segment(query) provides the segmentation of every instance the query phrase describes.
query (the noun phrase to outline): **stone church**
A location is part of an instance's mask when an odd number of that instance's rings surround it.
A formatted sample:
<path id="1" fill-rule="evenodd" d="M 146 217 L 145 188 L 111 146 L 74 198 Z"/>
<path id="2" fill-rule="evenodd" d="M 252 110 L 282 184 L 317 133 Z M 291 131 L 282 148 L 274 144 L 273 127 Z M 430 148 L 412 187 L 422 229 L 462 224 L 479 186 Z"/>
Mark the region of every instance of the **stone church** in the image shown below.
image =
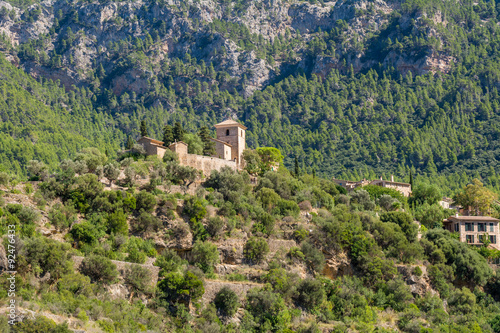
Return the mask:
<path id="1" fill-rule="evenodd" d="M 212 156 L 205 156 L 188 153 L 188 144 L 181 141 L 173 143 L 167 147 L 163 146 L 164 142 L 143 136 L 138 141 L 144 148 L 147 155 L 155 155 L 162 159 L 167 149 L 177 153 L 181 165 L 189 166 L 201 170 L 204 176 L 209 176 L 212 170 L 219 170 L 225 166 L 229 167 L 235 170 L 242 170 L 244 165 L 243 152 L 246 147 L 245 140 L 245 132 L 247 128 L 241 124 L 233 120 L 227 120 L 213 126 L 216 128 L 216 139 L 211 139 L 215 144 L 216 153 Z"/>

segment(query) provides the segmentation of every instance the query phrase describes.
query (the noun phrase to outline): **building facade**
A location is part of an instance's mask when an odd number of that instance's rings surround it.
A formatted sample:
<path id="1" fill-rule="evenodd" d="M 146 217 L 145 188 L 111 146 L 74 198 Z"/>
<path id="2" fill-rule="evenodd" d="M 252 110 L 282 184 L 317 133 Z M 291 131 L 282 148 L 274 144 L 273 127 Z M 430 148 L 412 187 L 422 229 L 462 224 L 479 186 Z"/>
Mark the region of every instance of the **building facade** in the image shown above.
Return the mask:
<path id="1" fill-rule="evenodd" d="M 229 167 L 235 170 L 243 169 L 244 164 L 243 155 L 243 151 L 246 147 L 245 140 L 245 133 L 246 127 L 233 120 L 228 120 L 215 125 L 217 133 L 217 139 L 210 139 L 215 142 L 216 152 L 214 156 L 205 156 L 188 153 L 188 144 L 181 141 L 172 143 L 168 148 L 163 146 L 164 142 L 147 137 L 141 137 L 138 141 L 144 148 L 147 155 L 155 155 L 162 159 L 167 149 L 169 149 L 177 154 L 181 165 L 189 166 L 201 170 L 204 176 L 209 176 L 212 170 L 219 170 L 223 167 Z"/>
<path id="2" fill-rule="evenodd" d="M 365 179 L 358 181 L 351 181 L 347 180 L 333 179 L 335 183 L 345 188 L 348 192 L 352 191 L 356 188 L 361 187 L 368 185 L 373 185 L 387 188 L 391 188 L 396 190 L 402 193 L 406 197 L 410 196 L 411 192 L 411 184 L 407 183 L 399 182 L 394 182 L 394 176 L 391 176 L 391 180 L 383 180 L 382 177 L 379 179 L 370 181 Z"/>
<path id="3" fill-rule="evenodd" d="M 466 242 L 466 243 L 479 246 L 483 244 L 482 240 L 484 236 L 488 237 L 491 246 L 497 249 L 500 249 L 498 242 L 500 233 L 499 226 L 499 219 L 487 216 L 462 216 L 454 215 L 456 216 L 451 216 L 443 221 L 443 226 L 447 231 L 459 233 L 459 238 L 461 242 Z"/>

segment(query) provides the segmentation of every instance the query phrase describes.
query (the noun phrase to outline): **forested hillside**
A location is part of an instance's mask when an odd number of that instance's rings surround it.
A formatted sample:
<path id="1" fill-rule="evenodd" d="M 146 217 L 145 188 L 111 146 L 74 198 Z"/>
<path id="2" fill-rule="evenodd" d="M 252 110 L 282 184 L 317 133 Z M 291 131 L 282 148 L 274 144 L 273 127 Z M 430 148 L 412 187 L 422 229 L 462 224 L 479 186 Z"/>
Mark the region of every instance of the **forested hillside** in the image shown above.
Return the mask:
<path id="1" fill-rule="evenodd" d="M 152 136 L 160 138 L 163 126 L 179 121 L 192 132 L 203 124 L 213 124 L 229 117 L 238 118 L 249 128 L 248 143 L 249 147 L 276 146 L 285 156 L 285 164 L 291 166 L 296 156 L 303 170 L 337 178 L 358 178 L 395 174 L 396 179 L 408 181 L 409 172 L 429 178 L 454 192 L 474 177 L 480 177 L 490 186 L 497 189 L 499 106 L 499 28 L 495 1 L 443 1 L 367 2 L 363 1 L 209 1 L 205 3 L 172 0 L 168 2 L 86 2 L 82 1 L 20 2 L 1 2 L 0 27 L 4 54 L 18 69 L 2 64 L 2 72 L 8 72 L 10 80 L 1 84 L 32 85 L 34 90 L 11 92 L 32 100 L 33 112 L 23 125 L 36 127 L 39 139 L 28 139 L 28 130 L 6 115 L 13 112 L 13 106 L 2 107 L 3 126 L 11 126 L 19 132 L 2 133 L 2 145 L 13 147 L 13 140 L 21 140 L 25 146 L 19 155 L 2 151 L 2 166 L 23 175 L 26 161 L 37 157 L 53 166 L 56 160 L 75 154 L 80 146 L 95 146 L 112 151 L 124 146 L 127 135 L 137 137 L 141 120 L 147 121 Z M 37 126 L 39 117 L 67 135 L 67 139 L 51 139 L 64 144 L 30 146 L 29 142 L 49 140 L 51 129 Z M 48 108 L 57 116 L 52 120 Z M 40 82 L 28 78 L 23 71 Z M 50 84 L 46 79 L 59 80 Z"/>
<path id="2" fill-rule="evenodd" d="M 227 167 L 214 171 L 201 182 L 191 183 L 198 175 L 197 170 L 179 164 L 174 154 L 166 154 L 163 160 L 137 152 L 120 155 L 118 159 L 108 158 L 96 148 L 80 150 L 76 158 L 64 160 L 53 175 L 43 163 L 31 161 L 28 167 L 29 177 L 37 180 L 19 183 L 0 175 L 0 331 L 17 333 L 126 332 L 260 333 L 403 332 L 500 332 L 500 281 L 493 262 L 499 262 L 500 252 L 484 238 L 482 244 L 472 245 L 459 241 L 456 234 L 442 229 L 442 220 L 453 213 L 437 204 L 443 195 L 438 186 L 417 183 L 410 199 L 395 190 L 376 186 L 366 186 L 348 194 L 333 182 L 310 174 L 292 174 L 282 166 L 276 171 L 267 171 L 269 160 L 258 154 L 246 154 L 247 170 L 235 171 Z M 496 196 L 477 180 L 457 196 L 458 202 L 474 201 L 481 213 L 489 212 Z M 10 270 L 17 271 L 13 279 Z"/>

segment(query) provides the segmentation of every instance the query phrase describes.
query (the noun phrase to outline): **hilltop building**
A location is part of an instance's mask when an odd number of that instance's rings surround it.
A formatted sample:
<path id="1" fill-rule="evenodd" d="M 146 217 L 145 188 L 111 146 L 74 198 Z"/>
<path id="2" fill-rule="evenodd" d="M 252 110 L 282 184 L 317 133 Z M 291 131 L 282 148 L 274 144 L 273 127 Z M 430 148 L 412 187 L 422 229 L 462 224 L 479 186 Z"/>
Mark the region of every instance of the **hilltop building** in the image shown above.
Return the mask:
<path id="1" fill-rule="evenodd" d="M 216 153 L 212 156 L 205 156 L 188 153 L 188 144 L 181 141 L 175 142 L 167 147 L 163 146 L 164 142 L 143 136 L 138 141 L 144 148 L 147 155 L 155 155 L 162 159 L 168 148 L 177 154 L 181 165 L 189 166 L 201 170 L 204 176 L 209 176 L 212 170 L 219 170 L 223 167 L 227 166 L 235 170 L 243 169 L 244 164 L 243 155 L 243 151 L 246 147 L 245 136 L 246 127 L 233 120 L 227 120 L 215 125 L 217 139 L 210 139 L 215 142 Z"/>
<path id="2" fill-rule="evenodd" d="M 333 179 L 335 183 L 345 188 L 348 192 L 352 191 L 356 188 L 361 187 L 368 185 L 372 185 L 379 186 L 387 188 L 391 188 L 397 190 L 407 197 L 411 195 L 411 186 L 409 183 L 397 182 L 394 181 L 394 176 L 391 176 L 391 180 L 383 180 L 382 177 L 379 179 L 370 181 L 365 179 L 358 181 L 351 181 L 347 180 Z"/>
<path id="3" fill-rule="evenodd" d="M 451 216 L 443 221 L 443 227 L 451 232 L 455 232 L 459 233 L 459 238 L 461 242 L 466 242 L 466 243 L 479 246 L 482 245 L 482 236 L 487 234 L 492 247 L 500 249 L 498 242 L 500 233 L 499 228 L 499 219 L 487 216 L 458 216 L 458 214 L 454 216 Z"/>

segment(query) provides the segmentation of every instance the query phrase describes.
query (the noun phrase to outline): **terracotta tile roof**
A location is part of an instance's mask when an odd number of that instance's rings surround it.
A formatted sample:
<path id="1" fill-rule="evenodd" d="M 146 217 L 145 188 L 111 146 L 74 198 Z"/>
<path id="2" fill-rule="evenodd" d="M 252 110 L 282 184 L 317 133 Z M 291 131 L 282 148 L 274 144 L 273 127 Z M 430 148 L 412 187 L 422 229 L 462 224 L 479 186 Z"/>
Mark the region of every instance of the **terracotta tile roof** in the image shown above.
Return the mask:
<path id="1" fill-rule="evenodd" d="M 213 138 L 210 138 L 210 140 L 213 140 L 211 141 L 222 143 L 230 147 L 232 147 L 232 145 L 224 141 Z"/>
<path id="2" fill-rule="evenodd" d="M 225 127 L 234 126 L 238 126 L 243 129 L 245 130 L 248 128 L 243 125 L 231 119 L 229 119 L 215 125 L 213 126 L 216 127 Z"/>
<path id="3" fill-rule="evenodd" d="M 151 142 L 152 143 L 159 145 L 163 145 L 164 142 L 162 141 L 157 140 L 146 136 L 142 136 L 138 141 L 142 139 L 145 139 Z"/>
<path id="4" fill-rule="evenodd" d="M 468 221 L 482 221 L 497 222 L 500 220 L 489 216 L 451 216 L 447 219 L 449 220 Z"/>

